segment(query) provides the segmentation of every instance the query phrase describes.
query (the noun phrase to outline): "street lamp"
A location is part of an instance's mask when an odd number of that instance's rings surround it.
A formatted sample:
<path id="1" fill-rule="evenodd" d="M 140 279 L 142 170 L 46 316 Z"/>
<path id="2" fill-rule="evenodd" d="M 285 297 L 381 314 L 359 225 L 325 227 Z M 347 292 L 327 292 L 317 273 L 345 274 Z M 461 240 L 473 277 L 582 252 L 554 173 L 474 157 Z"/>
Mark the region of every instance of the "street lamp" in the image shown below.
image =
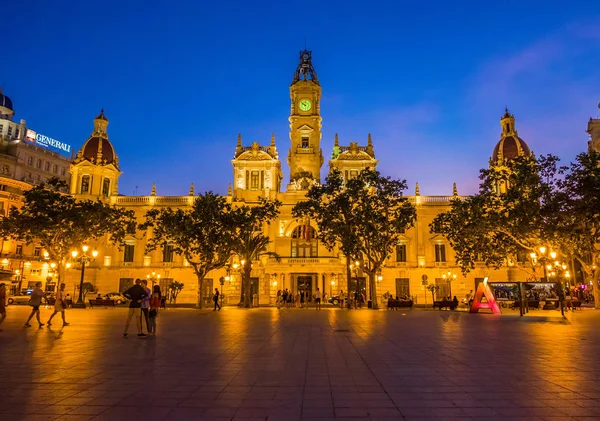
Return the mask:
<path id="1" fill-rule="evenodd" d="M 151 274 L 147 274 L 147 276 L 146 276 L 148 281 L 152 282 L 152 287 L 154 287 L 155 283 L 159 282 L 161 277 L 161 275 L 156 273 L 155 271 L 152 271 Z"/>
<path id="2" fill-rule="evenodd" d="M 446 280 L 450 286 L 450 295 L 452 295 L 451 284 L 457 277 L 458 276 L 450 271 L 446 272 L 448 273 L 442 274 L 442 279 Z"/>
<path id="3" fill-rule="evenodd" d="M 87 254 L 89 247 L 86 243 L 81 246 L 82 253 L 80 254 L 78 250 L 74 250 L 71 252 L 72 260 L 77 261 L 81 263 L 81 274 L 79 288 L 79 293 L 77 302 L 73 304 L 73 308 L 86 308 L 85 304 L 83 300 L 83 286 L 85 269 L 86 265 L 94 261 L 98 255 L 98 251 L 94 249 L 91 253 L 91 257 Z"/>

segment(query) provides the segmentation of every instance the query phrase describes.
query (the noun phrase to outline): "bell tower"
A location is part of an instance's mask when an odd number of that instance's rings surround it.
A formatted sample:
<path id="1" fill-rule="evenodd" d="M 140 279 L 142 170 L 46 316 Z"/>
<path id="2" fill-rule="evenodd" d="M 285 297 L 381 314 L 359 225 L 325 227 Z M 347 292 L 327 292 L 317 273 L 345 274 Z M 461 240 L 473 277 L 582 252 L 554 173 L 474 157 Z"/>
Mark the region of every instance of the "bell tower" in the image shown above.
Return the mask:
<path id="1" fill-rule="evenodd" d="M 312 181 L 320 182 L 320 171 L 324 160 L 321 148 L 321 136 L 322 119 L 320 111 L 321 87 L 318 80 L 316 72 L 312 64 L 311 51 L 303 50 L 300 54 L 300 62 L 295 72 L 290 89 L 291 108 L 289 120 L 290 124 L 290 136 L 291 146 L 286 160 L 290 168 L 290 184 L 294 189 L 308 185 Z"/>

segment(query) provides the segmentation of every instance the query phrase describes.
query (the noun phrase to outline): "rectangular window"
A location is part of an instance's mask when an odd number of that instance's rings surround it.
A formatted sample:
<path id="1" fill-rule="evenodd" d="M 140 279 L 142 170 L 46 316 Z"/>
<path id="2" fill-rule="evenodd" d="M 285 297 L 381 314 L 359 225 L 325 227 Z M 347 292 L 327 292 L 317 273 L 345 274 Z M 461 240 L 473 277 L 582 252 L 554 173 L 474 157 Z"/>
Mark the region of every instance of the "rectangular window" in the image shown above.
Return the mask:
<path id="1" fill-rule="evenodd" d="M 16 247 L 16 251 L 14 252 L 18 255 L 22 255 L 23 253 L 23 245 L 19 244 Z"/>
<path id="2" fill-rule="evenodd" d="M 135 246 L 131 244 L 126 244 L 124 247 L 124 256 L 123 261 L 126 262 L 133 262 L 134 260 L 134 254 Z"/>
<path id="3" fill-rule="evenodd" d="M 435 244 L 435 261 L 438 262 L 446 262 L 446 254 L 445 245 L 443 244 Z"/>
<path id="4" fill-rule="evenodd" d="M 171 244 L 166 244 L 163 248 L 163 262 L 173 262 L 173 245 Z"/>
<path id="5" fill-rule="evenodd" d="M 303 136 L 302 139 L 301 147 L 304 148 L 308 148 L 309 146 L 309 137 L 305 136 Z"/>
<path id="6" fill-rule="evenodd" d="M 133 286 L 134 278 L 120 278 L 119 283 L 119 292 L 121 293 L 127 290 Z"/>
<path id="7" fill-rule="evenodd" d="M 58 173 L 58 166 L 55 164 L 53 167 L 53 173 L 56 174 Z"/>
<path id="8" fill-rule="evenodd" d="M 34 257 L 40 257 L 41 255 L 41 247 L 37 246 L 34 249 Z"/>
<path id="9" fill-rule="evenodd" d="M 396 297 L 400 298 L 405 297 L 410 298 L 409 278 L 396 278 Z"/>
<path id="10" fill-rule="evenodd" d="M 4 204 L 5 205 L 4 201 L 0 201 L 0 215 L 5 215 L 5 208 Z"/>
<path id="11" fill-rule="evenodd" d="M 66 170 L 67 169 L 63 168 L 61 170 L 61 176 L 65 176 L 66 172 Z"/>
<path id="12" fill-rule="evenodd" d="M 0 136 L 3 132 L 3 125 L 0 125 Z"/>
<path id="13" fill-rule="evenodd" d="M 47 171 L 51 170 L 50 169 L 50 163 L 48 162 L 46 162 L 44 166 L 44 170 Z"/>
<path id="14" fill-rule="evenodd" d="M 12 134 L 12 128 L 9 124 L 8 129 L 8 133 L 7 131 L 8 136 L 11 136 Z"/>
<path id="15" fill-rule="evenodd" d="M 259 172 L 257 171 L 252 171 L 251 174 L 250 182 L 250 186 L 251 190 L 258 190 L 259 188 Z"/>
<path id="16" fill-rule="evenodd" d="M 440 278 L 436 278 L 435 283 L 438 288 L 436 294 L 436 298 L 437 300 L 441 300 L 445 297 L 451 299 L 451 285 L 449 280 L 448 279 Z"/>
<path id="17" fill-rule="evenodd" d="M 33 157 L 29 156 L 27 159 L 27 165 L 29 166 L 33 166 Z"/>
<path id="18" fill-rule="evenodd" d="M 396 248 L 396 261 L 399 262 L 405 262 L 407 261 L 406 244 L 398 244 Z"/>
<path id="19" fill-rule="evenodd" d="M 37 159 L 36 166 L 39 169 L 41 169 L 42 165 L 42 161 L 41 159 Z"/>

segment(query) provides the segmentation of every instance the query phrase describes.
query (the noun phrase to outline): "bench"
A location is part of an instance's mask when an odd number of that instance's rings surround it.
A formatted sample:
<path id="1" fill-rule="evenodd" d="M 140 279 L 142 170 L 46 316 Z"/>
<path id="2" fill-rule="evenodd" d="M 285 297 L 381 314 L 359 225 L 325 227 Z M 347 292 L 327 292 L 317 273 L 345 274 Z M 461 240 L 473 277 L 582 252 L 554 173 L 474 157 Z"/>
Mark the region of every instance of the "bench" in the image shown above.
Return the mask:
<path id="1" fill-rule="evenodd" d="M 115 300 L 109 299 L 91 299 L 89 300 L 90 308 L 94 308 L 94 306 L 103 306 L 106 308 L 111 307 L 115 308 L 116 304 Z"/>
<path id="2" fill-rule="evenodd" d="M 412 309 L 413 305 L 413 301 L 411 300 L 393 300 L 387 302 L 387 308 L 390 309 L 404 308 L 408 308 Z"/>
<path id="3" fill-rule="evenodd" d="M 445 300 L 447 301 L 434 301 L 433 306 L 434 310 L 435 308 L 439 308 L 441 310 L 444 308 L 448 308 L 451 310 L 455 310 L 456 306 L 454 305 L 453 301 L 449 301 Z"/>

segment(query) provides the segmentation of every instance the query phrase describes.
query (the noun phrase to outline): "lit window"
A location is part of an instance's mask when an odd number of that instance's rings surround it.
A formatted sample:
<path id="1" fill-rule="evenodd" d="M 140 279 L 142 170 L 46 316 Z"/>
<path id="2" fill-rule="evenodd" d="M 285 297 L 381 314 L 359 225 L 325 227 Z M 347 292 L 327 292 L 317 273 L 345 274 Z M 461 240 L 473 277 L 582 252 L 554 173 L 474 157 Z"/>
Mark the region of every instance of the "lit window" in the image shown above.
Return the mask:
<path id="1" fill-rule="evenodd" d="M 258 190 L 259 186 L 259 172 L 257 171 L 253 171 L 251 172 L 250 183 L 250 189 L 253 190 Z"/>
<path id="2" fill-rule="evenodd" d="M 80 193 L 85 193 L 89 192 L 89 188 L 90 176 L 88 175 L 84 175 L 82 178 L 81 185 L 81 189 Z"/>
<path id="3" fill-rule="evenodd" d="M 40 257 L 41 255 L 41 247 L 37 246 L 34 249 L 34 257 Z"/>
<path id="4" fill-rule="evenodd" d="M 438 262 L 446 262 L 446 258 L 445 245 L 443 244 L 436 244 L 435 247 L 435 261 Z"/>
<path id="5" fill-rule="evenodd" d="M 303 136 L 302 138 L 302 142 L 301 147 L 304 148 L 308 148 L 309 146 L 309 137 Z"/>

